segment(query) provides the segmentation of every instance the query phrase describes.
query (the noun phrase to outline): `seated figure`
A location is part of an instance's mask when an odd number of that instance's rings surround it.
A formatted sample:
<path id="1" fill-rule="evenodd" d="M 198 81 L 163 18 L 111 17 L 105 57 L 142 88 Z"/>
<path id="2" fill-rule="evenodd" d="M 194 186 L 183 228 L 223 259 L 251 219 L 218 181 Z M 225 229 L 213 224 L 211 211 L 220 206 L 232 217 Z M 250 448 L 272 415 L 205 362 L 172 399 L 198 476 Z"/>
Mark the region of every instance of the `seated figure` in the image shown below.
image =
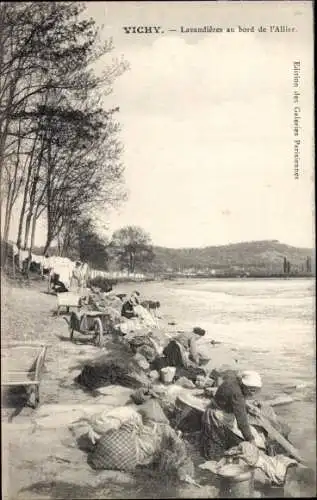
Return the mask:
<path id="1" fill-rule="evenodd" d="M 138 315 L 134 310 L 135 306 L 139 305 L 139 296 L 140 296 L 139 292 L 135 291 L 136 292 L 132 292 L 132 293 L 128 299 L 123 303 L 121 311 L 121 315 L 126 318 L 129 319 L 139 316 Z"/>

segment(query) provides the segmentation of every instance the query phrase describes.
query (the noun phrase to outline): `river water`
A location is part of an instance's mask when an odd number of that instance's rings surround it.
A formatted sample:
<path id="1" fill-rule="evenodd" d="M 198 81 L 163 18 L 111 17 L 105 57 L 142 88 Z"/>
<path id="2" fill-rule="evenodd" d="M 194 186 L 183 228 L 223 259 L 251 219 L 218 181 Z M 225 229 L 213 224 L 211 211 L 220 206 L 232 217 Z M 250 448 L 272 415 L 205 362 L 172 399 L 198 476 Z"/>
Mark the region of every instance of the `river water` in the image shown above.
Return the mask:
<path id="1" fill-rule="evenodd" d="M 300 451 L 303 457 L 315 468 L 316 456 L 316 373 L 315 368 L 316 356 L 314 296 L 315 292 L 315 280 L 303 279 L 288 279 L 282 280 L 264 279 L 200 280 L 186 279 L 182 280 L 143 283 L 136 286 L 145 298 L 161 301 L 160 315 L 167 321 L 174 320 L 180 328 L 191 328 L 198 325 L 206 330 L 208 338 L 220 341 L 226 345 L 237 347 L 240 354 L 241 366 L 247 369 L 255 369 L 260 372 L 263 380 L 263 397 L 271 398 L 289 393 L 295 400 L 292 404 L 275 408 L 276 412 L 286 418 L 292 430 L 289 438 Z M 135 289 L 135 284 L 126 284 L 123 291 Z M 206 342 L 206 336 L 199 341 Z"/>

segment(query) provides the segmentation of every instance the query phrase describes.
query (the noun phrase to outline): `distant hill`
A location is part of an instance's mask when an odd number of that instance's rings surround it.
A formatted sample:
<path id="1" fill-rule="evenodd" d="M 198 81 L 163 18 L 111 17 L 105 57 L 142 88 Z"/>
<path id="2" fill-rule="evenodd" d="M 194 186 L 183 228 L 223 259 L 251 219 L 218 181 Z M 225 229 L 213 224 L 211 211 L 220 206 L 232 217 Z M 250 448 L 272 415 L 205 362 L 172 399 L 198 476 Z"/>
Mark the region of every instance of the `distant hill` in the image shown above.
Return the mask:
<path id="1" fill-rule="evenodd" d="M 201 248 L 187 248 L 175 249 L 155 246 L 153 249 L 156 257 L 153 264 L 156 269 L 165 270 L 182 271 L 186 269 L 205 270 L 234 269 L 238 268 L 246 271 L 264 270 L 268 270 L 272 272 L 281 272 L 283 269 L 283 262 L 284 256 L 290 262 L 292 270 L 306 271 L 306 260 L 308 256 L 312 258 L 312 266 L 314 270 L 314 261 L 313 250 L 308 248 L 300 248 L 281 243 L 276 240 L 264 240 L 260 241 L 253 241 L 217 246 L 212 246 Z"/>
<path id="2" fill-rule="evenodd" d="M 172 273 L 178 272 L 195 273 L 200 272 L 209 274 L 214 270 L 217 274 L 238 273 L 242 271 L 246 273 L 257 274 L 283 273 L 283 262 L 285 258 L 289 261 L 291 272 L 298 273 L 306 273 L 307 256 L 311 258 L 311 270 L 315 275 L 315 257 L 313 249 L 296 247 L 281 243 L 277 240 L 262 240 L 258 241 L 243 242 L 218 246 L 211 246 L 200 248 L 169 248 L 158 246 L 153 247 L 155 257 L 149 269 L 148 264 L 137 266 L 139 271 L 148 271 Z M 50 255 L 58 255 L 58 247 L 52 247 L 49 251 Z M 35 247 L 33 253 L 38 254 L 43 254 L 43 247 Z M 70 257 L 75 259 L 79 257 L 74 254 Z"/>

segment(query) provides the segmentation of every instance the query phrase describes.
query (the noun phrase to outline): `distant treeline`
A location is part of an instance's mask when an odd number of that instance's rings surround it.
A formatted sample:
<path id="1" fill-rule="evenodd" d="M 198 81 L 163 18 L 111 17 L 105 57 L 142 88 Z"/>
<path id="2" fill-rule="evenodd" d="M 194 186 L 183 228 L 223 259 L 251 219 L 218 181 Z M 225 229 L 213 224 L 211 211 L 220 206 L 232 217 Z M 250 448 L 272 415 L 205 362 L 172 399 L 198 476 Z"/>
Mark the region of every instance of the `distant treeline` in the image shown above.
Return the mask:
<path id="1" fill-rule="evenodd" d="M 189 275 L 178 273 L 165 273 L 161 278 L 168 279 L 179 279 L 177 278 L 186 279 L 242 279 L 278 279 L 301 278 L 310 278 L 314 276 L 312 273 L 299 272 L 297 273 L 292 273 L 288 274 L 280 273 L 261 273 L 244 275 L 231 273 L 214 275 L 210 274 L 205 274 Z"/>

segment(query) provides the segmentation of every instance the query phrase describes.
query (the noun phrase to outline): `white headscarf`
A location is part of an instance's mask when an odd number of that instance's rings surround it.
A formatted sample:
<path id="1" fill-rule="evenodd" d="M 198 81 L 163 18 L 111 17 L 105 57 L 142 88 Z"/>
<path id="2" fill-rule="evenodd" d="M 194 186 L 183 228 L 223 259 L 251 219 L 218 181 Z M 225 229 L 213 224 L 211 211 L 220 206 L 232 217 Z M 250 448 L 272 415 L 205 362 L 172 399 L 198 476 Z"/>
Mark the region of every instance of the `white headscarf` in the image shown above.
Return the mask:
<path id="1" fill-rule="evenodd" d="M 244 371 L 241 375 L 241 380 L 244 386 L 250 387 L 261 388 L 262 386 L 262 382 L 261 377 L 258 372 L 254 371 Z"/>

